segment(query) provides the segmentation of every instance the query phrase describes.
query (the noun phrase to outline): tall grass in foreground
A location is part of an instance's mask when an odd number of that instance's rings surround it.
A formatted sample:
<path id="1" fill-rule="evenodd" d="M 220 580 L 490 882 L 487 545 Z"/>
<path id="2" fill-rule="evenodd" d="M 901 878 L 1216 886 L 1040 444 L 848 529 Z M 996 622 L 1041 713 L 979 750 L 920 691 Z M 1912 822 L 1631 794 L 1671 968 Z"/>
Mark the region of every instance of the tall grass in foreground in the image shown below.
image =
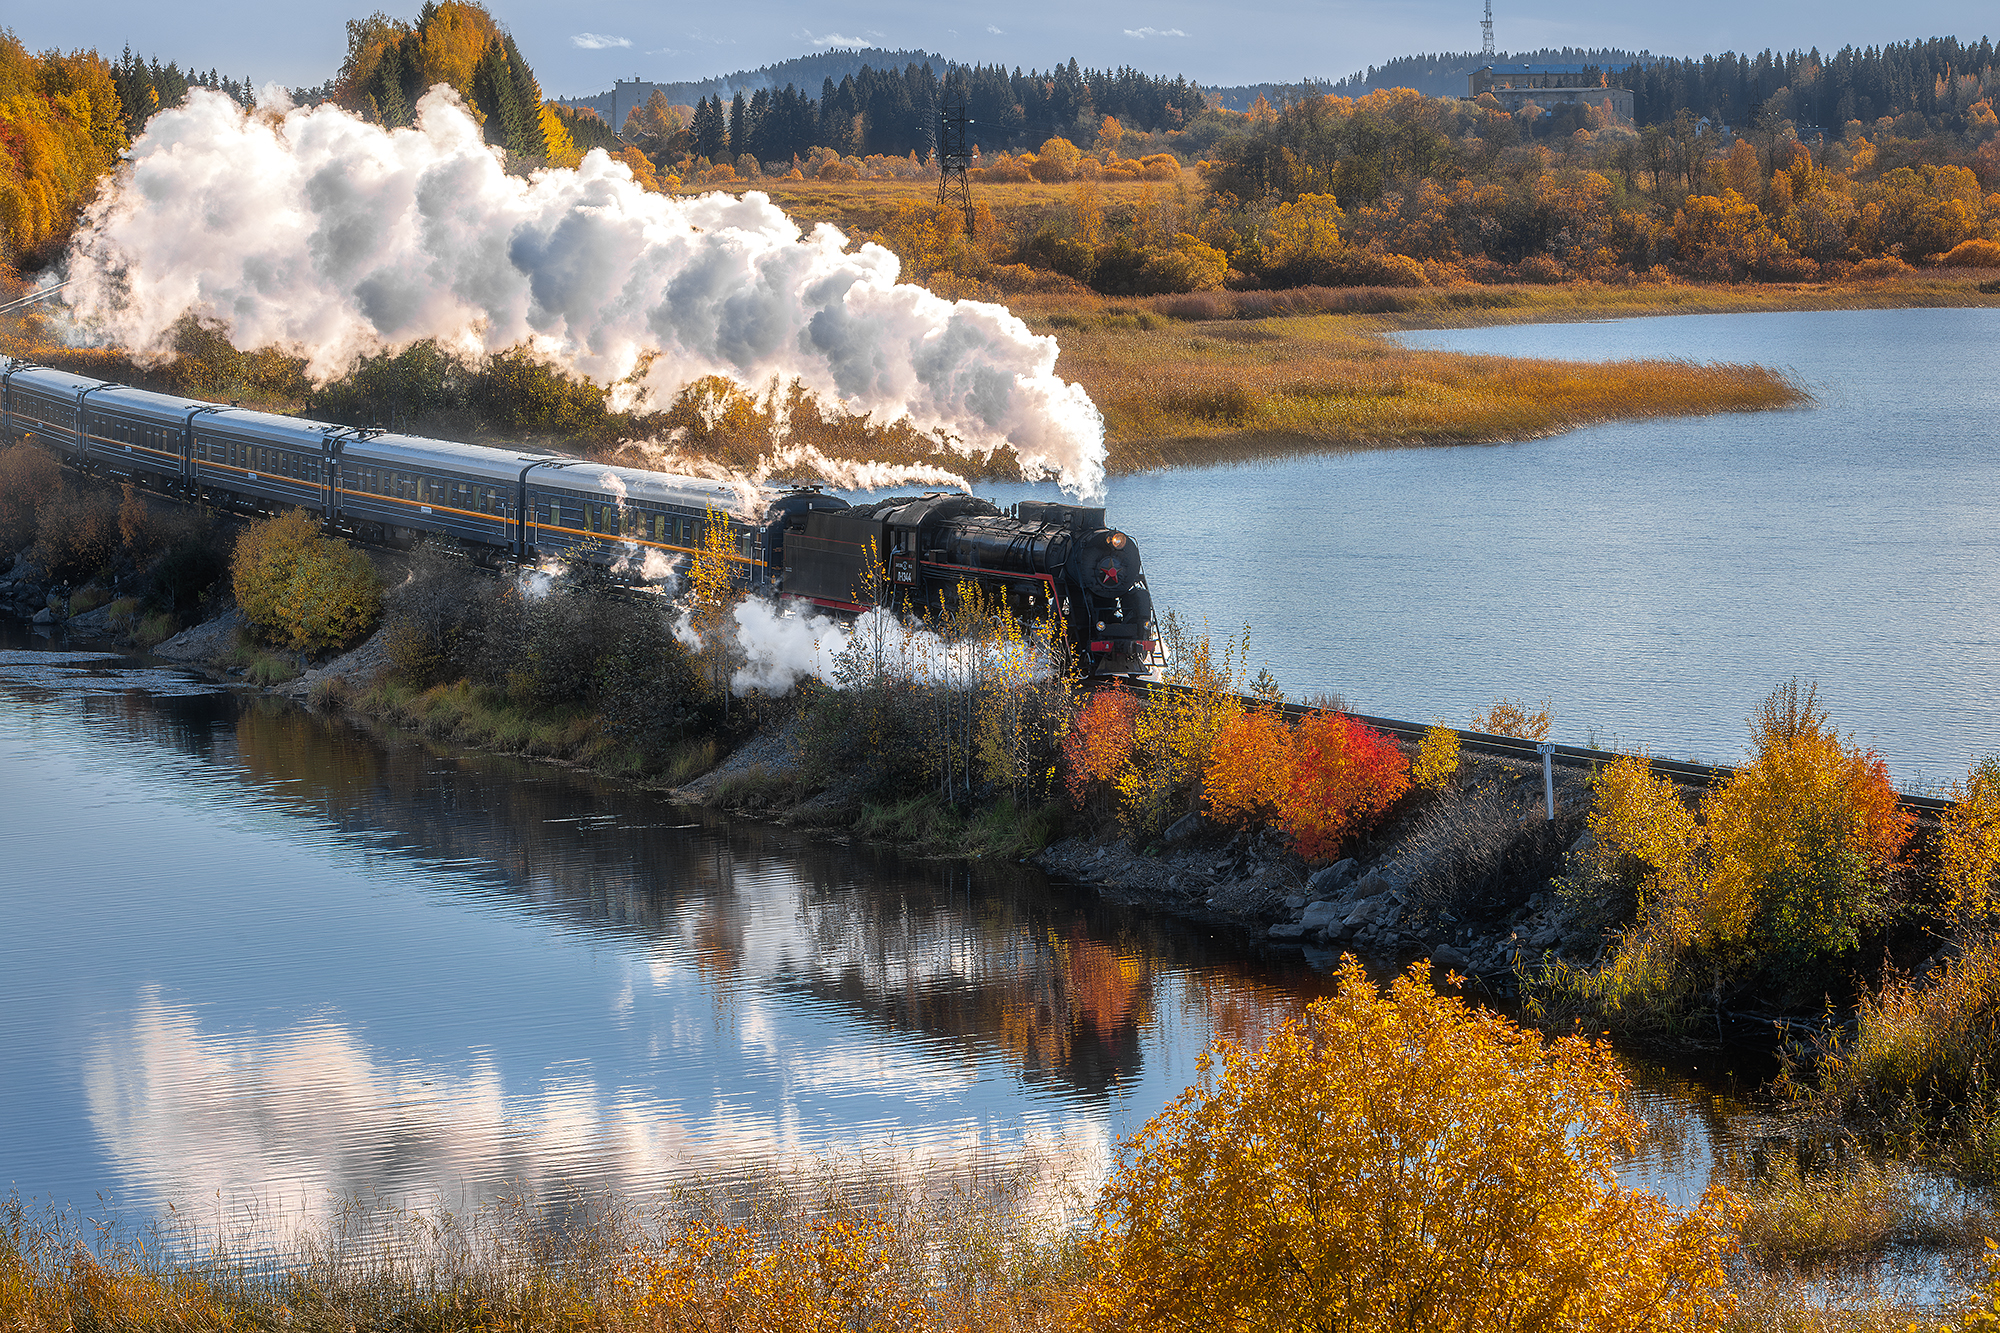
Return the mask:
<path id="1" fill-rule="evenodd" d="M 1977 1180 L 2000 1180 L 2000 936 L 1986 934 L 1974 937 L 1926 978 L 1892 980 L 1876 993 L 1861 997 L 1852 1031 L 1837 1031 L 1792 1051 L 1786 1079 L 1793 1094 L 1814 1111 L 1853 1119 L 1908 1147 L 1927 1151 L 1955 1173 Z"/>
<path id="2" fill-rule="evenodd" d="M 968 1172 L 918 1186 L 877 1186 L 858 1201 L 833 1174 L 783 1174 L 731 1199 L 685 1195 L 649 1213 L 614 1200 L 575 1198 L 546 1207 L 499 1200 L 468 1214 L 406 1209 L 361 1196 L 342 1198 L 324 1219 L 262 1248 L 206 1231 L 177 1215 L 139 1237 L 117 1237 L 68 1213 L 30 1211 L 15 1196 L 0 1211 L 0 1330 L 265 1329 L 356 1333 L 360 1330 L 677 1330 L 989 1329 L 1007 1332 L 1060 1328 L 1085 1277 L 1069 1233 L 1049 1220 L 1033 1170 L 1000 1174 Z"/>

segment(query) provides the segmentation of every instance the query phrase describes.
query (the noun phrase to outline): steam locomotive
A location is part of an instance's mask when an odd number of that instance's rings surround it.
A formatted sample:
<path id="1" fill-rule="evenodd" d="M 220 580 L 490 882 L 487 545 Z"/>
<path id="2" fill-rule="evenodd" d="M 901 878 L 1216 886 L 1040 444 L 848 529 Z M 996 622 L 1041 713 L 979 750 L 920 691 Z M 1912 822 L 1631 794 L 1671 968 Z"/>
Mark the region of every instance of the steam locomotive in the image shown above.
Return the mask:
<path id="1" fill-rule="evenodd" d="M 1106 527 L 1104 509 L 1025 500 L 1008 512 L 970 495 L 934 493 L 855 505 L 812 488 L 759 492 L 746 519 L 742 492 L 721 483 L 533 451 L 492 448 L 320 422 L 130 388 L 12 359 L 0 359 L 0 439 L 34 436 L 80 472 L 130 481 L 201 504 L 252 515 L 299 507 L 316 514 L 328 531 L 397 547 L 441 538 L 489 565 L 581 558 L 622 577 L 640 578 L 650 552 L 679 567 L 701 549 L 711 514 L 724 517 L 735 580 L 746 589 L 805 600 L 831 613 L 853 615 L 875 606 L 920 612 L 954 604 L 968 583 L 1025 619 L 1059 618 L 1086 672 L 1135 675 L 1148 669 L 1154 649 L 1152 608 L 1137 546 L 1127 534 Z"/>

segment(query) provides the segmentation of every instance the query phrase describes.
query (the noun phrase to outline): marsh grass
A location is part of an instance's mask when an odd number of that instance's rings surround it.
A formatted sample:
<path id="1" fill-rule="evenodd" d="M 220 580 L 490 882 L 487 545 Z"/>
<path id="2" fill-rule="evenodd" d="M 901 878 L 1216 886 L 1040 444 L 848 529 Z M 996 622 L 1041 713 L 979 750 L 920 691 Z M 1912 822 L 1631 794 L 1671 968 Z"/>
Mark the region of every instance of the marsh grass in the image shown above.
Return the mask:
<path id="1" fill-rule="evenodd" d="M 1063 372 L 1084 386 L 1106 416 L 1110 472 L 1121 473 L 1376 447 L 1470 444 L 1533 439 L 1600 422 L 1796 407 L 1810 399 L 1792 378 L 1764 367 L 1665 360 L 1575 362 L 1411 350 L 1337 315 L 1314 315 L 1127 329 L 1104 325 L 1061 332 Z"/>
<path id="2" fill-rule="evenodd" d="M 1852 1027 L 1830 1028 L 1811 1040 L 1787 1048 L 1784 1087 L 1807 1110 L 1854 1123 L 1965 1178 L 1980 1181 L 2000 1181 L 2000 937 L 1987 932 L 1968 939 L 1925 977 L 1894 977 L 1860 1000 Z"/>
<path id="3" fill-rule="evenodd" d="M 615 1196 L 571 1195 L 540 1204 L 505 1198 L 466 1212 L 412 1208 L 363 1194 L 334 1198 L 316 1218 L 261 1237 L 173 1212 L 136 1235 L 56 1210 L 31 1211 L 15 1195 L 0 1210 L 0 1327 L 14 1331 L 264 1328 L 333 1333 L 392 1330 L 764 1329 L 774 1333 L 843 1327 L 1029 1330 L 1060 1327 L 1086 1277 L 1072 1220 L 1080 1195 L 1032 1155 L 1024 1164 L 899 1172 L 842 1164 L 758 1174 L 728 1190 L 682 1188 L 649 1208 Z"/>
<path id="4" fill-rule="evenodd" d="M 296 678 L 300 673 L 295 662 L 276 654 L 259 653 L 245 669 L 245 677 L 250 683 L 267 688 L 282 684 Z"/>
<path id="5" fill-rule="evenodd" d="M 170 613 L 160 612 L 139 617 L 131 632 L 134 643 L 142 649 L 150 649 L 172 637 L 179 631 L 179 626 Z"/>
<path id="6" fill-rule="evenodd" d="M 1984 1199 L 1922 1176 L 1905 1162 L 1862 1159 L 1811 1171 L 1800 1169 L 1794 1156 L 1782 1155 L 1751 1181 L 1734 1186 L 1747 1207 L 1740 1239 L 1746 1256 L 1762 1265 L 1822 1266 L 1878 1258 L 1894 1249 L 1966 1254 L 1979 1250 L 1985 1238 L 2000 1229 L 2000 1217 Z"/>
<path id="7" fill-rule="evenodd" d="M 1044 849 L 1060 832 L 1064 815 L 1060 803 L 1020 806 L 1007 797 L 964 814 L 931 792 L 888 802 L 863 802 L 851 826 L 857 838 L 896 843 L 918 854 L 1016 860 Z"/>

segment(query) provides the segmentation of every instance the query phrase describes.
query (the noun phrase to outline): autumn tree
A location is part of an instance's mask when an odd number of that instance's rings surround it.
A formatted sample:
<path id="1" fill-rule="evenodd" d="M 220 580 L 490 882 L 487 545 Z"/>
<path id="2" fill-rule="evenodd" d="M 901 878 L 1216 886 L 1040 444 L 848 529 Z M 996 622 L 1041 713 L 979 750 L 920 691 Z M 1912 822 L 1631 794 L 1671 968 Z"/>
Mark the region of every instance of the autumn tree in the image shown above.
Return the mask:
<path id="1" fill-rule="evenodd" d="M 1064 788 L 1073 807 L 1080 811 L 1105 804 L 1111 795 L 1115 778 L 1129 761 L 1135 721 L 1142 708 L 1141 700 L 1116 682 L 1109 688 L 1096 690 L 1076 712 L 1062 743 L 1062 765 Z"/>
<path id="2" fill-rule="evenodd" d="M 302 653 L 338 648 L 374 626 L 382 612 L 382 581 L 366 554 L 340 541 L 321 537 L 315 519 L 304 510 L 294 509 L 245 529 L 237 541 L 231 565 L 232 588 L 244 617 L 266 640 Z"/>
<path id="3" fill-rule="evenodd" d="M 36 534 L 40 510 L 61 490 L 61 469 L 56 457 L 46 449 L 22 441 L 0 450 L 0 550 L 17 551 L 33 539 Z"/>
<path id="4" fill-rule="evenodd" d="M 1237 695 L 1248 645 L 1226 641 L 1218 652 L 1210 637 L 1184 630 L 1171 612 L 1163 631 L 1168 643 L 1167 681 L 1173 688 L 1153 692 L 1134 724 L 1132 755 L 1116 780 L 1126 820 L 1135 829 L 1154 834 L 1194 806 L 1217 736 L 1243 708 Z"/>
<path id="5" fill-rule="evenodd" d="M 1878 755 L 1860 750 L 1833 731 L 1812 687 L 1793 680 L 1767 698 L 1753 717 L 1751 759 L 1701 801 L 1698 817 L 1670 780 L 1654 775 L 1644 756 L 1625 756 L 1591 775 L 1594 799 L 1589 821 L 1599 873 L 1631 885 L 1637 899 L 1637 918 L 1596 974 L 1564 974 L 1563 982 L 1614 1008 L 1635 1000 L 1652 1007 L 1695 985 L 1718 985 L 1723 972 L 1771 963 L 1795 971 L 1853 955 L 1864 929 L 1882 920 L 1888 887 L 1912 828 Z M 1982 823 L 1975 814 L 1962 825 L 1966 892 L 1974 892 Z"/>
<path id="6" fill-rule="evenodd" d="M 1951 794 L 1952 805 L 1941 817 L 1940 877 L 1948 895 L 1948 909 L 1955 923 L 1968 926 L 1986 918 L 1994 911 L 1996 879 L 2000 879 L 2000 756 L 1989 756 L 1973 767 L 1964 783 L 1954 785 Z"/>
<path id="7" fill-rule="evenodd" d="M 1524 1329 L 1654 1332 L 1720 1329 L 1734 1306 L 1725 1262 L 1733 1243 L 1735 1203 L 1718 1187 L 1685 1213 L 1650 1192 L 1620 1187 L 1615 1176 L 1642 1128 L 1622 1097 L 1626 1082 L 1610 1049 L 1572 1036 L 1549 1043 L 1497 1014 L 1436 991 L 1417 967 L 1380 992 L 1351 958 L 1340 969 L 1337 993 L 1278 1030 L 1256 1051 L 1226 1040 L 1200 1059 L 1200 1080 L 1142 1129 L 1102 1192 L 1095 1245 L 1103 1271 L 1086 1323 L 1101 1329 L 1418 1330 L 1458 1333 Z"/>
<path id="8" fill-rule="evenodd" d="M 1248 828 L 1275 822 L 1284 808 L 1291 777 L 1292 728 L 1273 709 L 1257 708 L 1239 714 L 1224 725 L 1214 741 L 1203 783 L 1203 800 L 1210 815 L 1225 826 Z"/>
<path id="9" fill-rule="evenodd" d="M 121 107 L 111 67 L 93 52 L 30 54 L 10 32 L 0 28 L 0 266 L 18 267 L 24 260 L 48 255 L 65 240 L 89 194 L 127 146 Z"/>
<path id="10" fill-rule="evenodd" d="M 1460 763 L 1460 739 L 1456 731 L 1440 723 L 1425 730 L 1418 745 L 1418 752 L 1410 767 L 1410 778 L 1414 784 L 1432 790 L 1440 789 L 1447 785 L 1457 773 Z"/>
<path id="11" fill-rule="evenodd" d="M 687 625 L 694 641 L 696 660 L 715 697 L 726 699 L 730 664 L 726 627 L 735 598 L 736 566 L 740 557 L 733 528 L 725 512 L 711 506 L 707 509 L 697 549 L 689 564 L 686 598 Z"/>
<path id="12" fill-rule="evenodd" d="M 1763 945 L 1806 957 L 1847 955 L 1859 944 L 1859 929 L 1882 916 L 1887 879 L 1913 829 L 1878 754 L 1858 750 L 1830 727 L 1813 687 L 1793 680 L 1768 696 L 1752 719 L 1752 760 L 1703 803 L 1711 860 L 1710 911 L 1727 938 L 1758 937 Z"/>

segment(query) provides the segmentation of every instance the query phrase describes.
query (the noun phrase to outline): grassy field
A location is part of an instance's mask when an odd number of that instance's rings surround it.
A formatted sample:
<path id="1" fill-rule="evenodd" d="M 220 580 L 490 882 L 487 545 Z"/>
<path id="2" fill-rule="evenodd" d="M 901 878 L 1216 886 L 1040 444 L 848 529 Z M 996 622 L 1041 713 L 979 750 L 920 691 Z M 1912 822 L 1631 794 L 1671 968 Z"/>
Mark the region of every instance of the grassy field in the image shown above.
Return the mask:
<path id="1" fill-rule="evenodd" d="M 1048 298 L 1031 298 L 1016 306 L 1034 326 L 1056 333 L 1064 351 L 1058 369 L 1084 386 L 1105 415 L 1112 474 L 1255 458 L 1375 447 L 1479 443 L 1536 438 L 1596 422 L 1794 407 L 1810 400 L 1786 375 L 1757 366 L 1705 365 L 1670 360 L 1593 363 L 1467 355 L 1402 348 L 1353 316 L 1325 315 L 1189 322 L 1148 312 L 1050 310 Z"/>

